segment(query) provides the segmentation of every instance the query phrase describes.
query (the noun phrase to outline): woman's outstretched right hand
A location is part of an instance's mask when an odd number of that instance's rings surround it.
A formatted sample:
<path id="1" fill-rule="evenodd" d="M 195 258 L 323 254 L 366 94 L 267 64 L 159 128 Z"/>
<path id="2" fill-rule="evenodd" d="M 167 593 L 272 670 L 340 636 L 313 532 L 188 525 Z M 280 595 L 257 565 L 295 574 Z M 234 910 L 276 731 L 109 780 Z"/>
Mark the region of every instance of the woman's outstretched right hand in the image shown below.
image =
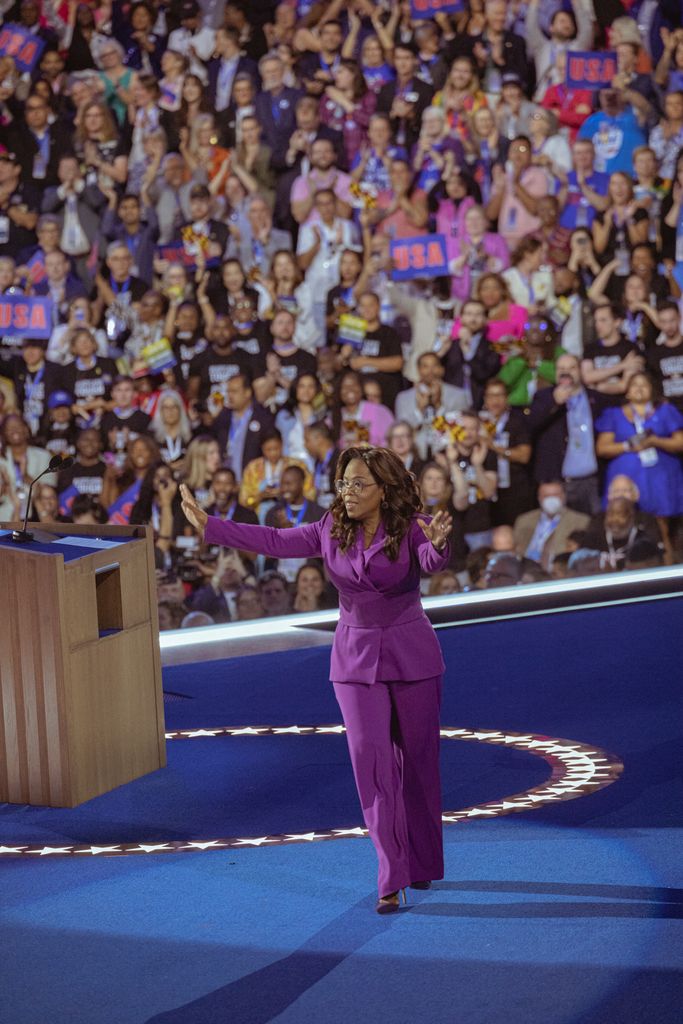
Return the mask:
<path id="1" fill-rule="evenodd" d="M 181 484 L 180 489 L 182 500 L 181 507 L 184 514 L 190 523 L 199 533 L 202 539 L 208 519 L 208 515 L 205 510 L 200 507 L 186 484 Z"/>

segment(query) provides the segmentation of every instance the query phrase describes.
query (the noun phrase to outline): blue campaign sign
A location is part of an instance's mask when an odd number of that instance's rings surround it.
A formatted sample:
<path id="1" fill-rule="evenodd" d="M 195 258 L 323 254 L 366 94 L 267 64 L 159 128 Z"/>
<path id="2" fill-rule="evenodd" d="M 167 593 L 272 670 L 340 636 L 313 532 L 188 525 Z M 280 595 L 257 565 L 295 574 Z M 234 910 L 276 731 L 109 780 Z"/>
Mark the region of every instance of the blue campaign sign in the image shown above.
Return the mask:
<path id="1" fill-rule="evenodd" d="M 0 295 L 0 334 L 11 337 L 42 339 L 49 338 L 52 331 L 52 299 L 47 297 L 31 297 L 20 295 L 5 295 Z"/>
<path id="2" fill-rule="evenodd" d="M 616 52 L 573 52 L 569 51 L 567 55 L 566 78 L 566 86 L 573 89 L 596 90 L 609 87 L 618 70 Z"/>
<path id="3" fill-rule="evenodd" d="M 23 73 L 32 73 L 45 47 L 45 41 L 19 25 L 10 23 L 3 26 L 0 32 L 0 55 L 12 57 L 19 71 Z"/>
<path id="4" fill-rule="evenodd" d="M 437 14 L 442 13 L 450 14 L 460 12 L 464 10 L 464 0 L 411 0 L 411 17 L 418 20 L 431 19 Z"/>
<path id="5" fill-rule="evenodd" d="M 393 264 L 392 279 L 396 281 L 410 280 L 417 278 L 436 277 L 448 274 L 448 259 L 445 235 L 440 234 L 391 240 L 390 253 Z"/>

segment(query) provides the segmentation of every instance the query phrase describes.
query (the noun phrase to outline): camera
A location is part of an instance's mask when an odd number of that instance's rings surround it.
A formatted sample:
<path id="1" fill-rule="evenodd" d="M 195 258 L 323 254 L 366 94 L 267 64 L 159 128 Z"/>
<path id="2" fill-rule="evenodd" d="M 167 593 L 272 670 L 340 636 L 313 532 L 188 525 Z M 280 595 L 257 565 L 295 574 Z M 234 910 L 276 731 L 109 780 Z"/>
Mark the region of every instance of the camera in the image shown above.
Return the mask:
<path id="1" fill-rule="evenodd" d="M 214 552 L 209 551 L 198 554 L 192 551 L 185 551 L 177 558 L 176 569 L 178 577 L 182 582 L 192 584 L 198 583 L 206 578 L 204 574 L 197 563 L 205 565 L 216 561 L 216 556 Z"/>

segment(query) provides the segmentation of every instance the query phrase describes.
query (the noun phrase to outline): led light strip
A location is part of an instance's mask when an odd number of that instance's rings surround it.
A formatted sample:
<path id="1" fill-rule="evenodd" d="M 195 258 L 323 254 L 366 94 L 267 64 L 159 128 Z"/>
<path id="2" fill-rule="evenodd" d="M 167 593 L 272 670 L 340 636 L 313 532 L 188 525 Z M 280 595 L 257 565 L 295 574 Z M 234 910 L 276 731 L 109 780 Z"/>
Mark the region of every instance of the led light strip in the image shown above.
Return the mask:
<path id="1" fill-rule="evenodd" d="M 616 781 L 623 771 L 623 764 L 618 758 L 600 749 L 574 741 L 532 734 L 521 734 L 488 730 L 471 730 L 446 727 L 441 729 L 441 738 L 488 743 L 518 749 L 541 757 L 551 766 L 551 775 L 546 783 L 498 801 L 486 802 L 460 810 L 442 812 L 442 822 L 452 824 L 475 818 L 488 819 L 517 812 L 535 810 L 544 805 L 585 796 Z M 218 849 L 252 847 L 366 837 L 367 829 L 358 826 L 350 828 L 314 831 L 301 834 L 285 834 L 256 837 L 230 837 L 206 840 L 153 843 L 122 843 L 110 845 L 70 845 L 57 847 L 21 844 L 0 847 L 0 855 L 29 858 L 48 856 L 108 856 L 157 853 L 201 852 Z M 165 734 L 167 740 L 210 738 L 233 736 L 318 735 L 344 734 L 345 729 L 343 725 L 232 727 L 176 731 Z"/>
<path id="2" fill-rule="evenodd" d="M 422 605 L 426 613 L 450 609 L 476 612 L 476 618 L 440 624 L 435 628 L 448 628 L 488 621 L 499 621 L 511 617 L 534 617 L 554 611 L 569 612 L 620 604 L 680 597 L 683 592 L 683 565 L 647 570 L 635 570 L 603 575 L 526 584 L 515 586 L 422 598 Z M 339 619 L 339 609 L 333 609 L 199 627 L 165 631 L 160 633 L 159 639 L 162 656 L 167 652 L 189 650 L 197 646 L 205 647 L 233 640 L 276 638 L 301 634 L 303 627 L 333 626 Z M 516 612 L 521 600 L 543 596 L 549 602 L 568 593 L 585 595 L 585 602 L 553 609 L 546 606 Z M 618 597 L 627 585 L 657 583 L 668 584 L 673 581 L 680 583 L 678 591 L 626 599 Z M 487 606 L 496 605 L 496 615 L 486 616 Z"/>

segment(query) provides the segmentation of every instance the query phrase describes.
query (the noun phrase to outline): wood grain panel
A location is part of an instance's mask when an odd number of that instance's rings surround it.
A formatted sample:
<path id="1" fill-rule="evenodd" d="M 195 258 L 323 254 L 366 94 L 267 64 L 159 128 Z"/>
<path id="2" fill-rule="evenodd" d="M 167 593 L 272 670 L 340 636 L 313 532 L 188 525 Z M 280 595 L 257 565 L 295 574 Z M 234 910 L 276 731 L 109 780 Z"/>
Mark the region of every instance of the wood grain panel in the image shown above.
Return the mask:
<path id="1" fill-rule="evenodd" d="M 160 767 L 155 694 L 154 663 L 148 623 L 72 650 L 70 655 L 71 667 L 68 703 L 69 707 L 70 742 L 78 777 L 73 789 L 74 804 L 82 802 Z"/>
<path id="2" fill-rule="evenodd" d="M 55 523 L 53 533 L 126 538 L 131 542 L 65 563 L 62 556 L 3 546 L 0 550 L 0 591 L 6 604 L 0 620 L 0 801 L 70 807 L 165 765 L 164 721 L 153 552 L 150 529 L 143 527 L 70 527 Z M 121 584 L 120 615 L 121 631 L 107 638 L 98 636 L 95 570 L 119 563 Z"/>
<path id="3" fill-rule="evenodd" d="M 64 677 L 62 634 L 59 621 L 59 578 L 63 570 L 63 563 L 60 557 L 2 550 L 0 557 L 0 591 L 6 598 L 6 611 L 0 620 L 0 700 L 2 704 L 2 744 L 0 780 L 0 799 L 18 803 L 47 804 L 63 801 L 68 786 L 68 754 L 63 709 L 58 696 Z"/>

